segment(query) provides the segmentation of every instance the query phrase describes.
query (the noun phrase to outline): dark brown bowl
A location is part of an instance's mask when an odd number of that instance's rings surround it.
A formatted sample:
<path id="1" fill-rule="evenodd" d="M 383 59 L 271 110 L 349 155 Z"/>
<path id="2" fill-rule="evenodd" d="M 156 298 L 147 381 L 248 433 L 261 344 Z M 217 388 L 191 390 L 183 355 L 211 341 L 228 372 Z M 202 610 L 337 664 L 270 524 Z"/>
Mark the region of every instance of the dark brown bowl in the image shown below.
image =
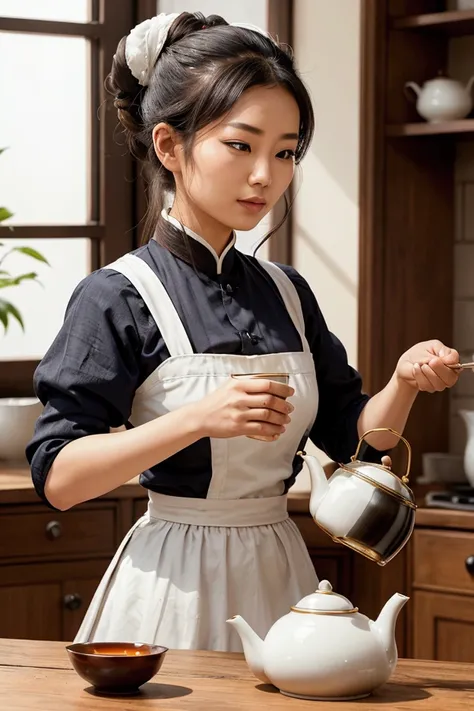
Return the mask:
<path id="1" fill-rule="evenodd" d="M 133 694 L 138 692 L 139 687 L 151 679 L 160 669 L 168 649 L 162 646 L 134 643 L 116 643 L 99 642 L 95 643 L 75 643 L 66 647 L 72 664 L 76 672 L 99 692 L 111 694 Z"/>

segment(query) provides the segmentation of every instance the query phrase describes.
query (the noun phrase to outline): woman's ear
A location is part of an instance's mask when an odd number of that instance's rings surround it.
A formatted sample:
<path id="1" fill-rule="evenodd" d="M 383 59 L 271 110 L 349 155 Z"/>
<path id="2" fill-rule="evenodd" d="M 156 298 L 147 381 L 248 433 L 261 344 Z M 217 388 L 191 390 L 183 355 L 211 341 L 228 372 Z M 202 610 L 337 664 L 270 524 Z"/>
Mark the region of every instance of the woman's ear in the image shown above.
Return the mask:
<path id="1" fill-rule="evenodd" d="M 162 122 L 154 127 L 152 135 L 155 152 L 160 162 L 166 169 L 174 174 L 181 171 L 180 156 L 182 146 L 174 129 L 166 123 Z"/>

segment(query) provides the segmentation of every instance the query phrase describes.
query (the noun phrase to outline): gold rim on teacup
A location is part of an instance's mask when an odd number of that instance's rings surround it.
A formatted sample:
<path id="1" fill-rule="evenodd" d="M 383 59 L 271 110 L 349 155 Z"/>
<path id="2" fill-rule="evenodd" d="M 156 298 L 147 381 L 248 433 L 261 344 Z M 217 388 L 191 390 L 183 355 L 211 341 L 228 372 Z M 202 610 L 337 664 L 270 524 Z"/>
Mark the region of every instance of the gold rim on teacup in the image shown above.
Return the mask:
<path id="1" fill-rule="evenodd" d="M 275 382 L 279 382 L 283 384 L 289 384 L 289 373 L 233 373 L 230 377 L 237 378 L 264 379 L 271 380 Z"/>

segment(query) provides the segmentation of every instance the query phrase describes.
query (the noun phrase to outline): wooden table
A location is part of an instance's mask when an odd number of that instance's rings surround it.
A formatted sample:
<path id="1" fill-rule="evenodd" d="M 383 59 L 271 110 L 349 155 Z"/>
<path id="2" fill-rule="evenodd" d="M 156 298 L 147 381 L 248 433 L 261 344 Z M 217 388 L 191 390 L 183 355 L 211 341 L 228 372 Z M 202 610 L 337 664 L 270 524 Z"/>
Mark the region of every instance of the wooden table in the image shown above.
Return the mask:
<path id="1" fill-rule="evenodd" d="M 400 660 L 396 672 L 390 682 L 382 687 L 367 699 L 353 702 L 314 702 L 297 700 L 280 695 L 273 687 L 263 685 L 250 673 L 242 656 L 228 653 L 169 651 L 159 674 L 149 683 L 143 686 L 140 695 L 135 697 L 115 698 L 99 696 L 72 670 L 63 643 L 0 639 L 0 708 L 6 711 L 139 711 L 143 709 L 162 709 L 208 711 L 292 710 L 361 711 L 372 708 L 379 703 L 382 711 L 469 711 L 474 708 L 474 664 L 465 664 L 410 660 Z"/>

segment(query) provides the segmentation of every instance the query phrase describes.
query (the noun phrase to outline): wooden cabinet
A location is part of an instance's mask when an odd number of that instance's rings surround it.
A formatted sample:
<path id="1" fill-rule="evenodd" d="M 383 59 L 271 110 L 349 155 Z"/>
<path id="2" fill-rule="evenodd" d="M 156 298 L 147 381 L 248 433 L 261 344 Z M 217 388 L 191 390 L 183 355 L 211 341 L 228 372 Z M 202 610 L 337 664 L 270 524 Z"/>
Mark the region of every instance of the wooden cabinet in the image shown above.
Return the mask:
<path id="1" fill-rule="evenodd" d="M 414 535 L 414 584 L 426 590 L 432 590 L 465 594 L 474 596 L 474 532 L 440 530 L 436 529 L 418 529 Z"/>
<path id="2" fill-rule="evenodd" d="M 110 503 L 97 504 L 91 503 L 86 506 L 67 512 L 56 512 L 41 505 L 33 506 L 12 506 L 2 510 L 0 545 L 0 559 L 32 557 L 48 558 L 66 557 L 72 555 L 108 555 L 114 551 L 117 538 L 116 507 Z"/>
<path id="3" fill-rule="evenodd" d="M 74 638 L 98 584 L 123 537 L 132 525 L 147 509 L 147 498 L 144 490 L 136 484 L 126 485 L 102 498 L 82 505 L 66 512 L 56 512 L 39 503 L 30 485 L 22 491 L 3 490 L 0 476 L 0 611 L 0 638 L 11 638 L 67 641 Z M 352 563 L 354 554 L 348 549 L 335 543 L 316 526 L 309 513 L 307 495 L 293 495 L 289 501 L 290 514 L 301 532 L 320 579 L 328 578 L 336 591 L 352 598 Z"/>
<path id="4" fill-rule="evenodd" d="M 147 508 L 148 499 L 144 498 L 137 498 L 133 500 L 133 521 L 137 520 L 146 512 Z"/>
<path id="5" fill-rule="evenodd" d="M 335 542 L 319 528 L 308 514 L 294 513 L 291 517 L 296 524 L 302 535 L 318 576 L 319 580 L 329 580 L 335 591 L 352 599 L 353 594 L 352 577 L 352 565 L 353 553 L 347 548 Z"/>
<path id="6" fill-rule="evenodd" d="M 7 476 L 0 468 L 0 601 L 0 637 L 67 641 L 74 638 L 98 584 L 122 539 L 133 524 L 147 509 L 146 491 L 135 483 L 130 483 L 103 497 L 65 512 L 56 512 L 40 504 L 32 488 L 29 474 L 25 472 L 24 477 Z M 409 594 L 405 552 L 401 553 L 390 565 L 383 569 L 345 547 L 336 543 L 314 523 L 308 509 L 308 495 L 295 493 L 290 495 L 288 502 L 290 516 L 300 531 L 319 578 L 329 580 L 335 591 L 346 596 L 366 614 L 374 619 L 389 596 L 396 591 Z M 404 610 L 397 625 L 397 642 L 400 656 L 406 656 L 406 619 Z"/>
<path id="7" fill-rule="evenodd" d="M 100 558 L 67 562 L 36 562 L 32 561 L 5 565 L 0 560 L 0 638 L 40 639 L 47 640 L 71 640 L 77 631 L 99 581 L 111 558 Z"/>
<path id="8" fill-rule="evenodd" d="M 128 521 L 123 520 L 122 506 L 115 500 L 100 500 L 85 504 L 67 512 L 56 512 L 41 504 L 24 504 L 0 505 L 0 637 L 52 640 L 70 640 L 76 633 L 96 588 L 114 553 Z"/>
<path id="9" fill-rule="evenodd" d="M 412 553 L 413 586 L 412 605 L 413 633 L 412 644 L 412 655 L 417 658 L 445 661 L 474 662 L 474 514 L 431 509 L 420 509 L 418 513 L 418 524 L 413 536 Z"/>
<path id="10" fill-rule="evenodd" d="M 413 654 L 414 658 L 474 663 L 474 596 L 460 596 L 434 592 L 414 591 L 414 619 Z"/>
<path id="11" fill-rule="evenodd" d="M 455 187 L 459 164 L 458 147 L 474 140 L 474 114 L 460 120 L 431 123 L 423 120 L 405 93 L 405 83 L 412 80 L 420 85 L 441 73 L 450 74 L 448 67 L 459 50 L 451 45 L 451 37 L 474 36 L 474 11 L 458 9 L 446 0 L 364 0 L 361 4 L 361 66 L 359 284 L 358 364 L 367 392 L 376 393 L 389 381 L 398 356 L 415 343 L 434 338 L 452 344 L 454 328 L 454 248 L 456 227 L 461 217 Z M 417 514 L 417 528 L 410 544 L 382 571 L 369 572 L 369 566 L 356 563 L 354 585 L 357 595 L 353 602 L 372 617 L 391 594 L 397 590 L 412 597 L 402 613 L 406 642 L 401 648 L 407 655 L 474 662 L 474 636 L 472 626 L 472 601 L 474 597 L 474 515 L 445 511 L 420 509 Z M 449 451 L 450 440 L 450 391 L 435 394 L 419 393 L 404 432 L 413 449 L 411 484 L 417 499 L 422 501 L 427 489 L 417 483 L 424 453 Z M 394 469 L 401 469 L 396 451 Z"/>

